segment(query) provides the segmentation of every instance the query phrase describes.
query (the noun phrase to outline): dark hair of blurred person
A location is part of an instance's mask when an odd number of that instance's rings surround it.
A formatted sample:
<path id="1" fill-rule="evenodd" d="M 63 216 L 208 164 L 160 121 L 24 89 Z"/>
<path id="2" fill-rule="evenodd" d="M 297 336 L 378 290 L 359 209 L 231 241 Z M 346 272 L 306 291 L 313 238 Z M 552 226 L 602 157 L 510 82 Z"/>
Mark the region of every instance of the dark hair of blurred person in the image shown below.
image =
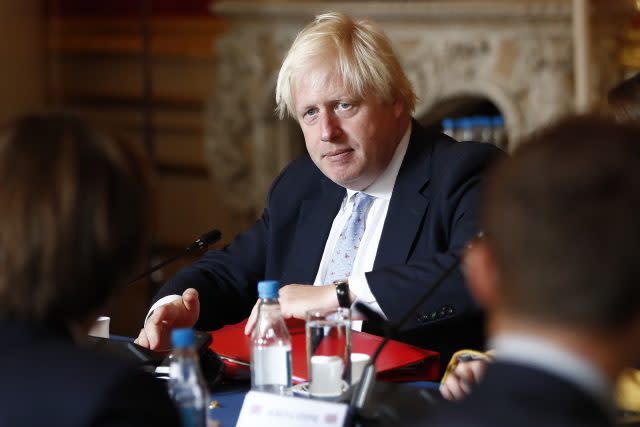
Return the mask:
<path id="1" fill-rule="evenodd" d="M 614 124 L 603 117 L 571 118 L 543 132 L 530 143 L 525 143 L 512 160 L 503 162 L 491 176 L 483 208 L 483 224 L 504 285 L 499 289 L 505 304 L 520 317 L 534 319 L 539 322 L 591 330 L 615 328 L 627 323 L 640 315 L 640 287 L 636 284 L 640 273 L 640 264 L 637 260 L 640 244 L 640 129 L 634 125 Z"/>
<path id="2" fill-rule="evenodd" d="M 0 425 L 22 426 L 45 425 L 86 426 L 109 425 L 179 425 L 177 415 L 163 386 L 137 368 L 124 365 L 76 345 L 83 338 L 108 300 L 140 264 L 150 236 L 152 207 L 149 168 L 142 157 L 123 141 L 113 139 L 88 127 L 80 118 L 64 113 L 42 113 L 22 117 L 7 127 L 0 141 L 0 204 L 2 211 L 0 222 L 0 338 L 4 342 L 0 362 L 3 368 L 0 396 L 4 408 L 0 413 Z"/>

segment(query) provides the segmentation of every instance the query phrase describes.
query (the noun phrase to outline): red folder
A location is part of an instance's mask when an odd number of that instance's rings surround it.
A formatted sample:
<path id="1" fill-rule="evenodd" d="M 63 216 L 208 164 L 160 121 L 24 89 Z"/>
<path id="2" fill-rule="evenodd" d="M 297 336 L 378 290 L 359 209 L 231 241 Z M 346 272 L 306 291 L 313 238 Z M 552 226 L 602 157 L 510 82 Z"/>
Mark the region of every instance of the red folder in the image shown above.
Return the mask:
<path id="1" fill-rule="evenodd" d="M 376 362 L 376 367 L 378 378 L 390 381 L 436 381 L 439 377 L 439 353 L 421 348 L 390 339 L 380 354 Z M 232 378 L 247 378 L 250 374 L 249 368 L 250 358 L 250 337 L 244 334 L 246 320 L 236 324 L 226 326 L 218 330 L 211 332 L 213 340 L 210 348 L 220 356 L 225 363 L 225 376 Z M 287 323 L 292 342 L 292 375 L 294 383 L 307 381 L 308 376 L 304 321 L 289 319 Z M 352 353 L 365 353 L 372 356 L 378 346 L 384 338 L 374 335 L 357 331 L 352 331 Z"/>

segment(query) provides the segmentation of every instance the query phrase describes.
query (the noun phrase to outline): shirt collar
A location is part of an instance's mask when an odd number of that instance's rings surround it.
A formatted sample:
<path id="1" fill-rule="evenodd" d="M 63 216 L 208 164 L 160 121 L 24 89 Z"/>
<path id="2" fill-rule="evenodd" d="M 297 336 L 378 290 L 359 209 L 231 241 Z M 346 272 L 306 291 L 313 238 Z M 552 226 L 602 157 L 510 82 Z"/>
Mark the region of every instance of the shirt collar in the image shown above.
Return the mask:
<path id="1" fill-rule="evenodd" d="M 613 386 L 607 378 L 598 368 L 578 354 L 562 348 L 538 337 L 521 334 L 501 334 L 491 339 L 489 348 L 496 349 L 496 359 L 516 363 L 542 369 L 566 380 L 576 385 L 591 395 L 607 409 L 611 411 L 614 406 L 612 400 Z"/>
<path id="2" fill-rule="evenodd" d="M 380 199 L 390 200 L 397 176 L 406 152 L 410 138 L 412 127 L 410 123 L 395 150 L 393 157 L 384 171 L 371 185 L 361 192 L 363 192 Z M 352 196 L 358 191 L 347 189 L 347 194 L 346 201 L 351 200 Z"/>

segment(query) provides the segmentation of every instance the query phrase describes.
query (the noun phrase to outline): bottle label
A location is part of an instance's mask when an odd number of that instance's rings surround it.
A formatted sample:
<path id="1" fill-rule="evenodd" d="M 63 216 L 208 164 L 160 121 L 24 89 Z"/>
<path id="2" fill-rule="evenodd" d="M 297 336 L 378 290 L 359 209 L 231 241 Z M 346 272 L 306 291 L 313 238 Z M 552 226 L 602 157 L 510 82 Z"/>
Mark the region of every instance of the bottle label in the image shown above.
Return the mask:
<path id="1" fill-rule="evenodd" d="M 254 347 L 252 353 L 252 363 L 253 385 L 283 385 L 287 387 L 291 386 L 291 347 L 274 346 L 272 347 Z"/>

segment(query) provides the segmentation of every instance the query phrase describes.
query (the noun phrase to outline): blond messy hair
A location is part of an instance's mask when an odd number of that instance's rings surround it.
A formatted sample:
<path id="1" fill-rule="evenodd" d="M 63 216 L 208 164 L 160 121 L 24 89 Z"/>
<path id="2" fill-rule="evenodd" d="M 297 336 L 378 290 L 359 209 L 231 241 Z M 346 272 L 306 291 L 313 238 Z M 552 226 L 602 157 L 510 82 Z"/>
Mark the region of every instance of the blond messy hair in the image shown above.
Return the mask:
<path id="1" fill-rule="evenodd" d="M 276 111 L 281 119 L 287 114 L 295 118 L 295 107 L 293 97 L 294 84 L 297 78 L 321 59 L 335 58 L 337 74 L 350 94 L 363 98 L 366 93 L 372 93 L 384 102 L 391 103 L 397 99 L 402 100 L 407 111 L 413 113 L 417 99 L 412 86 L 405 74 L 391 46 L 389 39 L 378 26 L 367 20 L 355 20 L 344 14 L 337 12 L 330 12 L 318 16 L 298 34 L 284 60 L 278 76 L 276 91 Z"/>

